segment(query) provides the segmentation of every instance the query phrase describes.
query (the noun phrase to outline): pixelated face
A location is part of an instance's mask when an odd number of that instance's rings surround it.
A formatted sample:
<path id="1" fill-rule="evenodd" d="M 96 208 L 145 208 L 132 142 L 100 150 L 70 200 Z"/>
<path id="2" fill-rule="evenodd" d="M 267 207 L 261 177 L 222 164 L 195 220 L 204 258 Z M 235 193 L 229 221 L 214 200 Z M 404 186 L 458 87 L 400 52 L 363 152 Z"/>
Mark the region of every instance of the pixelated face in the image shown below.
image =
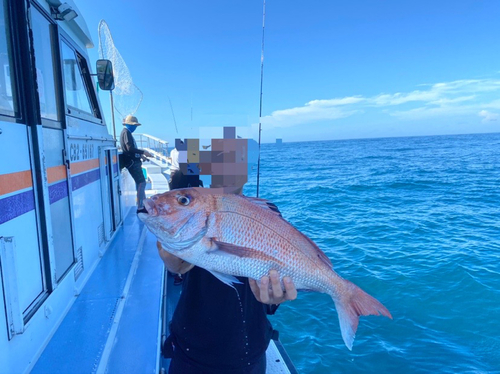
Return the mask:
<path id="1" fill-rule="evenodd" d="M 179 166 L 181 171 L 187 175 L 211 176 L 209 186 L 213 188 L 229 187 L 233 189 L 241 189 L 248 180 L 249 158 L 249 142 L 255 142 L 252 140 L 237 138 L 235 128 L 233 127 L 224 127 L 224 139 L 211 139 L 209 144 L 201 144 L 199 139 L 186 139 L 181 146 L 181 150 L 177 148 L 178 138 L 176 141 L 176 147 L 179 151 Z"/>
<path id="2" fill-rule="evenodd" d="M 187 148 L 187 140 L 183 141 L 180 139 L 175 139 L 175 147 L 179 152 L 181 151 L 185 151 Z"/>
<path id="3" fill-rule="evenodd" d="M 185 139 L 183 149 L 181 152 L 179 149 L 179 167 L 182 173 L 186 175 L 200 175 L 199 168 L 199 139 Z"/>
<path id="4" fill-rule="evenodd" d="M 248 143 L 247 139 L 212 139 L 210 150 L 200 152 L 200 175 L 212 175 L 210 187 L 214 188 L 225 187 L 242 187 L 248 180 Z"/>

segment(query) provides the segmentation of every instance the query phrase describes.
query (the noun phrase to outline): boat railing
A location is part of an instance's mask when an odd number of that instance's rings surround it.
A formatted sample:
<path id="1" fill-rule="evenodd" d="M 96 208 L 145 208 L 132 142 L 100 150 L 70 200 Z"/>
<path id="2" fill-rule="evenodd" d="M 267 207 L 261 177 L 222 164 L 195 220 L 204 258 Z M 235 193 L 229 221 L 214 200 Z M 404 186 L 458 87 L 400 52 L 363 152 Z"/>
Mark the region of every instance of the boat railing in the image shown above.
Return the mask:
<path id="1" fill-rule="evenodd" d="M 168 142 L 159 138 L 146 134 L 133 134 L 136 141 L 138 148 L 143 149 L 149 151 L 153 155 L 155 159 L 159 161 L 163 164 L 170 164 L 170 159 L 168 155 Z"/>

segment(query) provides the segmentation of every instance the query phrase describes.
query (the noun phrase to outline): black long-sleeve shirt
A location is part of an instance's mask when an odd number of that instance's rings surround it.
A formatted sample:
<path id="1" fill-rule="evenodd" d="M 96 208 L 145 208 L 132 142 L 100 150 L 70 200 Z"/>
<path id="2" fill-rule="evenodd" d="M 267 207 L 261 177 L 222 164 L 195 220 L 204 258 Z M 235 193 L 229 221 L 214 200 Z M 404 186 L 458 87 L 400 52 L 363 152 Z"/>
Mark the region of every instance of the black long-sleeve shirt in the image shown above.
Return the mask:
<path id="1" fill-rule="evenodd" d="M 124 127 L 121 133 L 120 138 L 120 143 L 122 150 L 123 154 L 133 160 L 140 160 L 141 156 L 144 152 L 144 150 L 138 149 L 134 138 L 131 132 L 125 127 Z"/>
<path id="2" fill-rule="evenodd" d="M 248 282 L 248 278 L 237 278 L 243 283 L 234 285 L 236 290 L 223 283 L 207 271 L 196 266 L 184 275 L 183 289 L 172 319 L 171 332 L 175 348 L 174 355 L 179 355 L 182 360 L 190 363 L 202 372 L 225 373 L 245 372 L 249 365 L 253 364 L 265 353 L 272 335 L 273 329 L 267 318 L 267 305 L 259 303 L 252 292 Z"/>

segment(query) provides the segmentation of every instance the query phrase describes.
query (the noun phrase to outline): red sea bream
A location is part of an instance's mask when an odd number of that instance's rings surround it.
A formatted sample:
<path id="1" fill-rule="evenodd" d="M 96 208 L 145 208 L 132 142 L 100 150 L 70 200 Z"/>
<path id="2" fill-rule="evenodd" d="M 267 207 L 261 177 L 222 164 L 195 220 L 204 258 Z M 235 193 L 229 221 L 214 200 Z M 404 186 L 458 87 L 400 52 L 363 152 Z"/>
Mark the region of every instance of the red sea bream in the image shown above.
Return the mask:
<path id="1" fill-rule="evenodd" d="M 351 350 L 360 315 L 381 315 L 392 318 L 391 314 L 381 303 L 352 283 L 342 278 L 335 272 L 329 259 L 318 247 L 315 243 L 282 218 L 274 205 L 265 200 L 230 194 L 215 194 L 210 189 L 196 188 L 187 188 L 156 195 L 145 201 L 146 212 L 139 213 L 139 217 L 154 235 L 155 234 L 165 250 L 186 261 L 209 271 L 215 276 L 228 285 L 238 281 L 234 276 L 246 277 L 258 280 L 273 269 L 278 271 L 281 277 L 290 276 L 298 290 L 310 290 L 325 293 L 331 296 L 335 304 L 339 319 L 342 337 L 347 347 Z"/>

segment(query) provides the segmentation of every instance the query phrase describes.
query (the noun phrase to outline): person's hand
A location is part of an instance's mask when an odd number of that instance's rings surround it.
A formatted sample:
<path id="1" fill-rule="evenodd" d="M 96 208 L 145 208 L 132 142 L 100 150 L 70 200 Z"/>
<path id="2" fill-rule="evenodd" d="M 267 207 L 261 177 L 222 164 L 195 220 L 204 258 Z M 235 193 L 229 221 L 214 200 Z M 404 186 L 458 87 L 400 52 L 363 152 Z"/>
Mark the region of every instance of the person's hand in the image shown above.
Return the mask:
<path id="1" fill-rule="evenodd" d="M 265 304 L 279 304 L 288 300 L 294 300 L 297 296 L 297 291 L 290 277 L 283 277 L 283 283 L 286 290 L 282 290 L 279 274 L 276 270 L 271 270 L 268 276 L 261 277 L 259 284 L 255 279 L 249 279 L 249 283 L 252 291 L 258 301 Z"/>
<path id="2" fill-rule="evenodd" d="M 144 150 L 143 155 L 146 157 L 153 157 L 153 155 L 149 152 L 146 150 Z"/>

